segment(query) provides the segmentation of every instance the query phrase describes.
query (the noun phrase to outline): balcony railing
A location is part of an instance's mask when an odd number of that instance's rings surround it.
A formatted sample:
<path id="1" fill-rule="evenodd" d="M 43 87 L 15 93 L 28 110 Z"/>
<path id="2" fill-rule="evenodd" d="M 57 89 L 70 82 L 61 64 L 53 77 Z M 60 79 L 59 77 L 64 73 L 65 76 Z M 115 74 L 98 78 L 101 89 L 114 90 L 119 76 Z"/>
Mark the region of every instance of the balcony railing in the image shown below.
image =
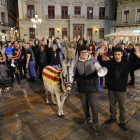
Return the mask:
<path id="1" fill-rule="evenodd" d="M 0 22 L 0 26 L 11 27 L 9 23 L 4 22 Z"/>
<path id="2" fill-rule="evenodd" d="M 136 25 L 140 25 L 140 21 L 130 21 L 126 22 L 122 21 L 115 21 L 113 24 L 113 26 L 125 26 Z"/>

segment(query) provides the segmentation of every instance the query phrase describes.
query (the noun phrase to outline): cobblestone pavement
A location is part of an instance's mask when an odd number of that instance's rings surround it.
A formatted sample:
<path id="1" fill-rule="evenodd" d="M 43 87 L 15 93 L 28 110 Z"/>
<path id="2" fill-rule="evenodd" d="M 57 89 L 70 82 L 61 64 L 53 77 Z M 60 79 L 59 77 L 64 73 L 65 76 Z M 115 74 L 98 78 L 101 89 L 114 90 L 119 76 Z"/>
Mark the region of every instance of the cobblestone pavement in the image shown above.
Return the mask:
<path id="1" fill-rule="evenodd" d="M 75 98 L 73 94 L 70 95 L 69 99 L 67 99 L 65 103 L 64 108 L 65 117 L 61 118 L 57 117 L 57 106 L 49 105 L 45 105 L 45 94 L 43 84 L 40 82 L 34 84 L 26 82 L 26 80 L 22 80 L 23 84 L 19 86 L 16 84 L 14 89 L 0 95 L 0 140 L 59 140 L 57 139 L 66 140 L 140 140 L 140 78 L 140 71 L 136 71 L 136 84 L 135 88 L 127 89 L 127 100 L 126 104 L 127 114 L 127 125 L 129 129 L 128 131 L 124 132 L 118 127 L 118 121 L 117 124 L 109 125 L 104 124 L 104 120 L 105 121 L 109 119 L 109 106 L 107 94 L 107 90 L 102 90 L 99 94 L 99 121 L 103 135 L 102 137 L 96 136 L 93 128 L 92 124 L 85 124 L 84 126 L 80 126 L 79 123 L 84 117 L 80 99 L 78 93 Z M 119 119 L 119 112 L 117 115 L 117 119 Z"/>

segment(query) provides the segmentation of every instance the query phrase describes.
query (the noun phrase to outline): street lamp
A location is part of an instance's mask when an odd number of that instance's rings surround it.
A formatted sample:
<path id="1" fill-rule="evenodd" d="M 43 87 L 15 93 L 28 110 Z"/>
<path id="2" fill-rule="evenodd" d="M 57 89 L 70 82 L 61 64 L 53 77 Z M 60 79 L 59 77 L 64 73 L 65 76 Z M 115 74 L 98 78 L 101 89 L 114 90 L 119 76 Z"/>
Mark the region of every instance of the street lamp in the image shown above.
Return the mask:
<path id="1" fill-rule="evenodd" d="M 40 18 L 39 17 L 37 13 L 35 14 L 35 18 L 32 18 L 31 21 L 33 24 L 33 28 L 37 28 L 37 25 L 42 23 L 42 19 Z"/>

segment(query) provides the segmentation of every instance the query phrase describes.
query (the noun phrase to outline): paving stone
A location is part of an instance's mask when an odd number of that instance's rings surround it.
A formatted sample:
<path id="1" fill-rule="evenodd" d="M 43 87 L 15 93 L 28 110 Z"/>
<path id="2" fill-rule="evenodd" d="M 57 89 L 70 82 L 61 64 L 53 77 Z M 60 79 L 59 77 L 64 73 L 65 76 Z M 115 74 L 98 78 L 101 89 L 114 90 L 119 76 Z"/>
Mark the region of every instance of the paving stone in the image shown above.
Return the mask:
<path id="1" fill-rule="evenodd" d="M 56 124 L 62 127 L 63 126 L 70 122 L 71 121 L 65 118 L 61 118 L 61 119 L 55 121 Z"/>
<path id="2" fill-rule="evenodd" d="M 26 128 L 26 132 L 27 131 L 30 133 L 36 133 L 41 127 L 41 126 L 37 124 L 34 124 Z"/>
<path id="3" fill-rule="evenodd" d="M 14 140 L 20 140 L 24 139 L 29 136 L 29 133 L 27 131 L 23 130 L 24 131 L 19 131 L 19 132 L 13 135 Z"/>
<path id="4" fill-rule="evenodd" d="M 48 135 L 41 140 L 58 140 L 58 139 L 51 135 Z"/>
<path id="5" fill-rule="evenodd" d="M 47 124 L 51 122 L 52 121 L 47 118 L 46 118 L 42 120 L 37 123 L 42 127 L 43 127 Z"/>
<path id="6" fill-rule="evenodd" d="M 42 128 L 45 130 L 48 132 L 50 133 L 48 134 L 51 134 L 60 128 L 60 126 L 54 123 L 50 123 L 46 125 Z"/>
<path id="7" fill-rule="evenodd" d="M 64 117 L 70 120 L 72 120 L 78 117 L 80 117 L 74 112 L 72 112 L 68 114 Z"/>
<path id="8" fill-rule="evenodd" d="M 18 105 L 16 108 L 21 112 L 27 111 L 32 108 L 35 107 L 31 105 L 33 104 L 25 103 L 24 104 Z"/>
<path id="9" fill-rule="evenodd" d="M 32 132 L 31 135 L 34 139 L 34 140 L 38 140 L 43 138 L 44 137 L 49 134 L 48 132 L 43 129 L 39 129 L 41 130 L 34 132 L 36 133 Z"/>
<path id="10" fill-rule="evenodd" d="M 1 106 L 3 109 L 7 109 L 18 105 L 23 104 L 21 102 L 16 99 L 15 99 L 8 101 L 1 104 Z"/>
<path id="11" fill-rule="evenodd" d="M 140 132 L 135 139 L 136 140 L 140 140 Z"/>
<path id="12" fill-rule="evenodd" d="M 111 139 L 115 134 L 116 133 L 106 127 L 104 126 L 103 126 L 100 128 L 104 138 L 109 139 Z"/>
<path id="13" fill-rule="evenodd" d="M 84 130 L 80 128 L 78 129 L 74 129 L 73 132 L 72 132 L 66 136 L 63 140 L 86 140 L 90 135 L 90 133 L 89 132 Z"/>
<path id="14" fill-rule="evenodd" d="M 25 126 L 22 125 L 22 120 L 19 120 L 13 123 L 11 123 L 5 126 L 13 133 L 16 133 L 27 127 L 28 126 L 23 125 Z"/>
<path id="15" fill-rule="evenodd" d="M 33 113 L 32 115 L 36 117 L 37 119 L 41 120 L 46 118 L 46 115 L 43 113 Z"/>
<path id="16" fill-rule="evenodd" d="M 133 138 L 137 136 L 137 132 L 129 128 L 128 131 L 124 131 L 121 129 L 119 130 L 115 136 L 117 138 L 119 138 L 125 140 L 133 140 Z"/>
<path id="17" fill-rule="evenodd" d="M 55 114 L 51 115 L 47 118 L 49 119 L 53 122 L 60 119 L 57 115 L 58 114 Z"/>
<path id="18" fill-rule="evenodd" d="M 75 128 L 79 125 L 78 124 L 74 122 L 71 122 L 67 124 L 59 129 L 52 134 L 56 137 L 56 138 L 61 139 L 69 133 Z"/>
<path id="19" fill-rule="evenodd" d="M 134 130 L 138 132 L 140 132 L 140 121 L 134 121 L 129 127 Z"/>
<path id="20" fill-rule="evenodd" d="M 51 114 L 56 114 L 56 113 L 53 109 L 49 108 L 46 108 L 41 111 L 48 116 L 53 115 Z"/>
<path id="21" fill-rule="evenodd" d="M 12 108 L 10 108 L 3 111 L 3 115 L 2 120 L 9 118 L 20 113 L 20 111 L 14 107 Z"/>
<path id="22" fill-rule="evenodd" d="M 4 127 L 0 129 L 0 140 L 3 140 L 9 137 L 11 137 L 11 133 L 10 132 L 7 128 Z"/>
<path id="23" fill-rule="evenodd" d="M 132 118 L 138 120 L 136 121 L 140 121 L 140 113 L 135 112 L 135 113 L 132 117 Z"/>
<path id="24" fill-rule="evenodd" d="M 16 118 L 15 117 L 11 117 L 11 118 L 6 119 L 0 122 L 0 128 L 5 126 L 16 121 Z"/>
<path id="25" fill-rule="evenodd" d="M 11 137 L 7 138 L 4 140 L 15 140 Z"/>
<path id="26" fill-rule="evenodd" d="M 95 135 L 97 134 L 93 134 L 86 140 L 106 140 L 106 139 L 100 136 Z"/>
<path id="27" fill-rule="evenodd" d="M 31 124 L 38 123 L 40 121 L 34 117 L 30 115 L 29 117 L 29 115 L 22 118 L 22 120 L 29 122 Z"/>

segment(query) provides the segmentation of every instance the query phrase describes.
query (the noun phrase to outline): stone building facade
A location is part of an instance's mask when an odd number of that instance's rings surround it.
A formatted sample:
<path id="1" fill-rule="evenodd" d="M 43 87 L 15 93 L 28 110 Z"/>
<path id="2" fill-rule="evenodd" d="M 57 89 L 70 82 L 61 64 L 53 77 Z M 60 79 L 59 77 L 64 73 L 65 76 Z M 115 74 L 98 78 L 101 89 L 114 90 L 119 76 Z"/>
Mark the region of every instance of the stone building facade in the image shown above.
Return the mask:
<path id="1" fill-rule="evenodd" d="M 12 36 L 15 40 L 16 39 L 15 34 L 15 30 L 14 30 L 16 27 L 16 14 L 14 14 L 16 10 L 16 8 L 17 7 L 13 6 L 13 1 L 11 0 L 0 0 L 0 32 L 4 33 L 10 36 L 0 36 L 0 40 L 3 41 L 10 40 L 10 39 Z"/>
<path id="2" fill-rule="evenodd" d="M 88 35 L 94 40 L 97 41 L 105 40 L 104 35 L 111 33 L 114 33 L 115 27 L 113 27 L 114 18 L 116 6 L 115 3 L 113 8 L 112 4 L 118 0 L 18 0 L 19 18 L 20 34 L 20 38 L 26 40 L 33 39 L 35 38 L 35 34 L 39 33 L 39 38 L 42 39 L 45 34 L 49 36 L 55 35 L 55 37 L 59 37 L 62 41 L 63 36 L 66 34 L 70 41 L 72 41 L 74 36 L 80 35 L 82 36 L 83 34 Z M 37 13 L 42 20 L 42 23 L 38 25 L 36 29 L 33 28 L 33 23 L 32 25 L 31 18 Z"/>
<path id="3" fill-rule="evenodd" d="M 140 0 L 120 0 L 118 1 L 117 14 L 117 19 L 115 25 L 114 23 L 114 27 L 116 27 L 116 31 L 118 32 L 119 31 L 125 31 L 127 30 L 135 32 L 140 33 Z M 139 42 L 140 40 L 140 38 L 130 38 L 127 37 L 123 38 L 115 38 L 118 40 L 123 39 L 124 41 L 124 42 L 128 43 L 129 41 L 136 40 L 134 41 Z"/>

